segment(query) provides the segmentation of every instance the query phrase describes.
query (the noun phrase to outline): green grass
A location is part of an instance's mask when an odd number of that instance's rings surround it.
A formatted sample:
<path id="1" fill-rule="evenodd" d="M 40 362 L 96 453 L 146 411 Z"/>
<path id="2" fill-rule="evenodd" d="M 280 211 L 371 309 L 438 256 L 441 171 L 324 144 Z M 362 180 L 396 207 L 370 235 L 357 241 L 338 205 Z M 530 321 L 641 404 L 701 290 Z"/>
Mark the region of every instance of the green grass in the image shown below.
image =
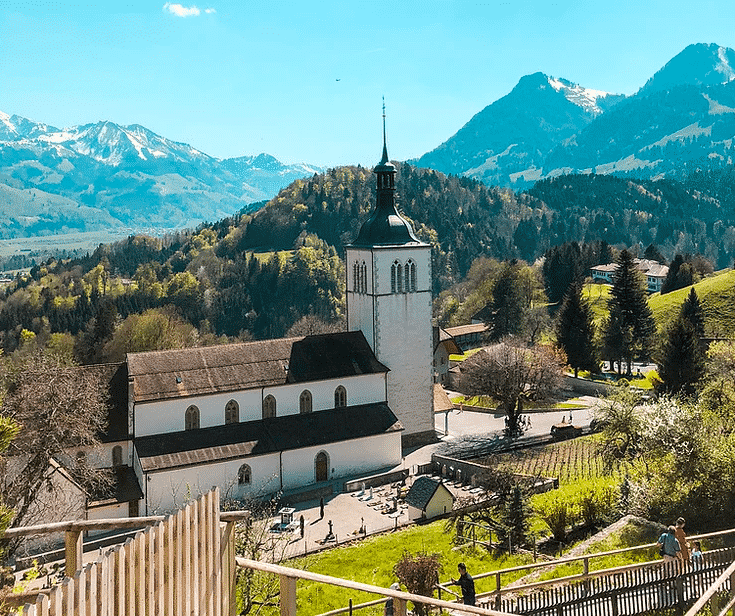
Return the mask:
<path id="1" fill-rule="evenodd" d="M 644 544 L 652 543 L 657 540 L 659 533 L 651 528 L 633 523 L 630 523 L 601 541 L 592 543 L 584 553 L 588 554 L 612 551 Z M 589 563 L 590 572 L 631 564 L 650 561 L 658 558 L 656 551 L 652 549 L 628 552 L 591 559 Z M 561 565 L 550 571 L 545 572 L 540 576 L 540 580 L 556 579 L 572 575 L 583 573 L 583 561 Z"/>
<path id="2" fill-rule="evenodd" d="M 462 355 L 454 354 L 450 354 L 449 359 L 451 361 L 458 362 L 462 362 L 481 350 L 482 350 L 482 346 L 477 348 L 470 349 L 466 351 Z"/>
<path id="3" fill-rule="evenodd" d="M 735 331 L 735 270 L 727 270 L 704 279 L 693 286 L 702 304 L 705 315 L 705 331 L 717 333 L 721 335 Z M 649 304 L 660 327 L 676 316 L 681 306 L 692 287 L 690 286 L 663 295 L 655 294 L 649 300 Z"/>
<path id="4" fill-rule="evenodd" d="M 351 545 L 330 550 L 309 558 L 309 571 L 357 581 L 387 588 L 396 580 L 391 570 L 405 550 L 414 553 L 418 551 L 441 553 L 443 569 L 439 579 L 445 581 L 452 576 L 456 576 L 456 564 L 462 560 L 466 563 L 469 571 L 474 574 L 526 564 L 532 560 L 529 556 L 502 556 L 497 558 L 482 548 L 459 549 L 452 543 L 453 533 L 445 532 L 444 521 L 439 521 L 426 525 L 413 527 L 400 531 L 367 539 Z M 301 581 L 297 586 L 297 608 L 300 615 L 316 614 L 346 606 L 351 597 L 353 605 L 377 599 L 375 595 L 350 591 L 332 586 Z M 477 593 L 494 589 L 494 576 L 477 581 Z M 360 614 L 382 614 L 382 605 L 362 610 Z M 504 583 L 512 581 L 510 577 Z"/>
<path id="5" fill-rule="evenodd" d="M 728 335 L 735 331 L 735 270 L 726 270 L 708 277 L 693 285 L 702 305 L 705 316 L 705 328 L 707 332 L 716 335 Z M 663 295 L 658 293 L 651 295 L 648 301 L 658 327 L 661 328 L 676 316 L 681 306 L 693 286 L 683 288 Z M 599 326 L 608 315 L 607 304 L 611 287 L 603 284 L 587 284 L 584 289 L 584 295 L 589 301 L 593 311 L 595 323 Z"/>

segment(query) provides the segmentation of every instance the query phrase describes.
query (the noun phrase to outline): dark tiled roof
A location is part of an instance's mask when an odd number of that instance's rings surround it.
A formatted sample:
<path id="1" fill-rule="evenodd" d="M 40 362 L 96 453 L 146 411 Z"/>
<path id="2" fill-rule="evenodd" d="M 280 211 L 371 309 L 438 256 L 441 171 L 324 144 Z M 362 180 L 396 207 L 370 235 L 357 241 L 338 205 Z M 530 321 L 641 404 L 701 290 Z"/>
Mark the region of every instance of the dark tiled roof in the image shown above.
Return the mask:
<path id="1" fill-rule="evenodd" d="M 456 342 L 454 338 L 449 332 L 442 328 L 438 328 L 438 340 L 434 350 L 438 349 L 439 344 L 444 344 L 446 349 L 449 354 L 463 354 L 463 352 L 459 346 Z"/>
<path id="2" fill-rule="evenodd" d="M 309 336 L 293 343 L 289 364 L 288 382 L 304 382 L 384 372 L 389 372 L 387 368 L 377 360 L 361 331 Z"/>
<path id="3" fill-rule="evenodd" d="M 136 475 L 133 469 L 126 465 L 112 469 L 113 473 L 113 480 L 111 485 L 99 493 L 90 495 L 89 507 L 119 503 L 123 503 L 143 498 L 143 493 L 141 489 Z"/>
<path id="4" fill-rule="evenodd" d="M 421 510 L 424 510 L 441 484 L 438 481 L 426 476 L 419 476 L 414 482 L 406 496 L 406 503 Z"/>
<path id="5" fill-rule="evenodd" d="M 454 406 L 441 384 L 435 382 L 433 391 L 434 397 L 434 411 L 435 413 L 453 410 Z"/>
<path id="6" fill-rule="evenodd" d="M 300 382 L 368 373 L 386 372 L 387 368 L 378 362 L 361 332 L 342 332 L 301 338 L 288 338 L 215 346 L 129 354 L 127 359 L 129 375 L 134 379 L 135 402 L 142 402 L 279 385 L 289 382 Z"/>
<path id="7" fill-rule="evenodd" d="M 446 328 L 446 331 L 455 338 L 461 336 L 475 333 L 480 334 L 485 332 L 488 330 L 488 326 L 483 323 L 479 323 L 475 324 L 472 324 Z"/>
<path id="8" fill-rule="evenodd" d="M 109 442 L 125 440 L 129 439 L 128 428 L 128 390 L 127 367 L 125 363 L 114 363 L 110 364 L 102 364 L 81 366 L 77 369 L 81 371 L 94 374 L 99 378 L 109 397 L 106 401 L 107 426 L 104 432 L 98 435 L 102 442 Z"/>
<path id="9" fill-rule="evenodd" d="M 337 442 L 404 430 L 386 403 L 381 402 L 267 419 L 166 434 L 148 436 L 136 439 L 135 446 L 144 472 L 259 455 Z"/>
<path id="10" fill-rule="evenodd" d="M 292 344 L 301 338 L 280 339 L 234 344 L 129 354 L 127 358 L 129 375 L 134 378 L 134 394 L 136 402 L 182 397 L 281 384 L 286 382 L 287 366 Z"/>

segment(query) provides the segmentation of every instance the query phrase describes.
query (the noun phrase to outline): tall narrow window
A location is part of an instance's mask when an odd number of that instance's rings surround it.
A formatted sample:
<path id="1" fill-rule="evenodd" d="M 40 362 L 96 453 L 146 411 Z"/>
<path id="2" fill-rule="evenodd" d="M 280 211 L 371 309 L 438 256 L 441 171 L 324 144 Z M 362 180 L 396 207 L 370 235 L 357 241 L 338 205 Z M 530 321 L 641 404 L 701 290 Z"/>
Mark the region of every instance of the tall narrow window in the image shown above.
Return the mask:
<path id="1" fill-rule="evenodd" d="M 356 261 L 353 265 L 353 292 L 360 292 L 360 288 L 359 271 L 358 264 Z"/>
<path id="2" fill-rule="evenodd" d="M 362 291 L 363 293 L 367 293 L 367 270 L 365 262 L 363 261 L 361 265 L 361 271 L 362 277 L 361 275 L 362 281 Z"/>
<path id="3" fill-rule="evenodd" d="M 198 429 L 200 425 L 199 410 L 197 406 L 192 405 L 187 408 L 185 415 L 185 430 L 193 430 Z"/>
<path id="4" fill-rule="evenodd" d="M 249 485 L 251 482 L 251 469 L 248 464 L 243 464 L 240 468 L 238 472 L 238 485 Z"/>
<path id="5" fill-rule="evenodd" d="M 334 404 L 335 408 L 345 407 L 347 404 L 347 393 L 345 387 L 340 385 L 336 389 L 334 393 Z"/>
<path id="6" fill-rule="evenodd" d="M 234 400 L 230 400 L 225 407 L 225 424 L 231 424 L 239 422 L 239 407 L 238 403 Z"/>
<path id="7" fill-rule="evenodd" d="M 416 265 L 413 261 L 410 264 L 411 287 L 411 292 L 416 292 L 417 288 L 417 274 Z"/>
<path id="8" fill-rule="evenodd" d="M 409 292 L 410 290 L 410 265 L 407 263 L 404 267 L 404 292 Z"/>
<path id="9" fill-rule="evenodd" d="M 272 418 L 276 417 L 276 399 L 271 395 L 267 395 L 263 401 L 262 408 L 262 415 L 263 419 Z"/>
<path id="10" fill-rule="evenodd" d="M 401 264 L 397 260 L 395 264 L 396 272 L 396 287 L 395 292 L 399 293 L 403 293 L 403 269 Z"/>
<path id="11" fill-rule="evenodd" d="M 397 269 L 401 267 L 396 261 L 391 268 L 391 293 L 396 293 L 397 285 Z"/>
<path id="12" fill-rule="evenodd" d="M 299 403 L 300 413 L 310 413 L 312 410 L 312 395 L 310 391 L 304 390 L 301 394 L 299 399 Z"/>
<path id="13" fill-rule="evenodd" d="M 113 447 L 112 452 L 112 463 L 113 467 L 118 467 L 122 466 L 122 447 L 118 445 Z"/>

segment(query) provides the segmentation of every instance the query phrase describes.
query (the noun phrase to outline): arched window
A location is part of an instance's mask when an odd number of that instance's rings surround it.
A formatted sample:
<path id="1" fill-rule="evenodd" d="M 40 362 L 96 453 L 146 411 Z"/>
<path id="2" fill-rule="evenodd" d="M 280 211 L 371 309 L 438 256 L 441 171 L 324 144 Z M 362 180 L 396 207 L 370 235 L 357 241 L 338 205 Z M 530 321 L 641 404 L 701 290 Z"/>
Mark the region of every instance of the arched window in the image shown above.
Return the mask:
<path id="1" fill-rule="evenodd" d="M 310 413 L 312 410 L 312 393 L 308 390 L 304 390 L 300 395 L 299 401 L 299 405 L 300 413 Z"/>
<path id="2" fill-rule="evenodd" d="M 410 290 L 410 267 L 408 263 L 404 266 L 404 292 L 409 292 Z"/>
<path id="3" fill-rule="evenodd" d="M 118 467 L 122 466 L 122 447 L 118 445 L 113 447 L 112 452 L 112 463 L 113 467 Z"/>
<path id="4" fill-rule="evenodd" d="M 225 424 L 231 424 L 239 422 L 239 407 L 238 403 L 234 400 L 230 400 L 225 407 Z"/>
<path id="5" fill-rule="evenodd" d="M 360 292 L 360 286 L 359 275 L 358 262 L 354 262 L 353 267 L 353 292 Z"/>
<path id="6" fill-rule="evenodd" d="M 335 408 L 345 407 L 347 404 L 347 393 L 345 387 L 340 385 L 335 389 L 334 396 L 334 404 Z"/>
<path id="7" fill-rule="evenodd" d="M 410 262 L 410 267 L 411 287 L 411 291 L 414 292 L 417 290 L 417 274 L 416 265 L 414 262 Z"/>
<path id="8" fill-rule="evenodd" d="M 329 458 L 325 451 L 319 452 L 315 458 L 315 479 L 317 482 L 326 481 L 328 480 L 329 472 Z"/>
<path id="9" fill-rule="evenodd" d="M 198 429 L 200 425 L 199 410 L 197 406 L 192 405 L 187 408 L 185 415 L 185 430 L 191 430 Z"/>
<path id="10" fill-rule="evenodd" d="M 399 293 L 403 293 L 403 269 L 401 264 L 397 261 L 395 262 L 396 274 L 396 287 L 395 292 Z"/>
<path id="11" fill-rule="evenodd" d="M 367 270 L 365 262 L 363 261 L 361 265 L 362 283 L 362 291 L 363 293 L 367 293 Z"/>
<path id="12" fill-rule="evenodd" d="M 396 293 L 397 285 L 397 275 L 398 277 L 397 271 L 400 267 L 397 261 L 391 266 L 391 293 Z"/>
<path id="13" fill-rule="evenodd" d="M 238 475 L 238 485 L 250 485 L 251 481 L 251 469 L 249 465 L 244 464 L 239 468 Z"/>
<path id="14" fill-rule="evenodd" d="M 262 415 L 263 419 L 272 418 L 276 417 L 276 399 L 272 395 L 268 395 L 263 401 L 262 410 Z"/>

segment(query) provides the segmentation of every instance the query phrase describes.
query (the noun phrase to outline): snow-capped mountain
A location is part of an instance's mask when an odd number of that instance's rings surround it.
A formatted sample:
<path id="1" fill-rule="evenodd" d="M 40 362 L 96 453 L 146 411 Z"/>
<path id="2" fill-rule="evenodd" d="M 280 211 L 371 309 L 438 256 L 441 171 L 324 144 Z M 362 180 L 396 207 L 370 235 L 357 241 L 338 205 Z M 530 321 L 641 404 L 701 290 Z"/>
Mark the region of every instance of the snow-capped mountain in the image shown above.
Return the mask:
<path id="1" fill-rule="evenodd" d="M 523 77 L 509 94 L 488 106 L 477 114 L 449 140 L 414 162 L 419 166 L 429 167 L 448 173 L 468 175 L 489 184 L 511 185 L 535 181 L 539 177 L 544 160 L 554 147 L 573 136 L 600 114 L 621 100 L 622 96 L 582 87 L 567 80 L 551 77 L 539 72 Z"/>
<path id="2" fill-rule="evenodd" d="M 68 230 L 108 227 L 111 220 L 123 227 L 172 229 L 196 225 L 205 220 L 217 220 L 248 208 L 249 204 L 269 199 L 295 179 L 311 175 L 322 169 L 306 165 L 284 165 L 268 154 L 221 161 L 185 144 L 167 139 L 140 125 L 123 126 L 107 121 L 61 129 L 21 117 L 0 112 L 0 184 L 11 188 L 5 201 L 7 212 L 0 201 L 0 233 L 51 233 L 57 226 L 60 211 Z M 94 209 L 104 210 L 104 215 L 90 216 Z"/>
<path id="3" fill-rule="evenodd" d="M 713 44 L 692 44 L 687 47 L 654 74 L 639 91 L 637 95 L 648 95 L 656 91 L 668 90 L 674 87 L 685 85 L 705 86 L 720 85 L 735 79 L 735 50 Z"/>
<path id="4" fill-rule="evenodd" d="M 522 189 L 541 179 L 568 173 L 629 174 L 643 178 L 667 176 L 680 177 L 686 166 L 702 160 L 704 165 L 732 164 L 735 133 L 735 51 L 715 44 L 697 44 L 689 46 L 665 65 L 632 97 L 613 95 L 540 73 L 523 77 L 512 91 L 477 114 L 449 140 L 414 162 L 444 172 L 469 176 L 487 183 Z"/>

